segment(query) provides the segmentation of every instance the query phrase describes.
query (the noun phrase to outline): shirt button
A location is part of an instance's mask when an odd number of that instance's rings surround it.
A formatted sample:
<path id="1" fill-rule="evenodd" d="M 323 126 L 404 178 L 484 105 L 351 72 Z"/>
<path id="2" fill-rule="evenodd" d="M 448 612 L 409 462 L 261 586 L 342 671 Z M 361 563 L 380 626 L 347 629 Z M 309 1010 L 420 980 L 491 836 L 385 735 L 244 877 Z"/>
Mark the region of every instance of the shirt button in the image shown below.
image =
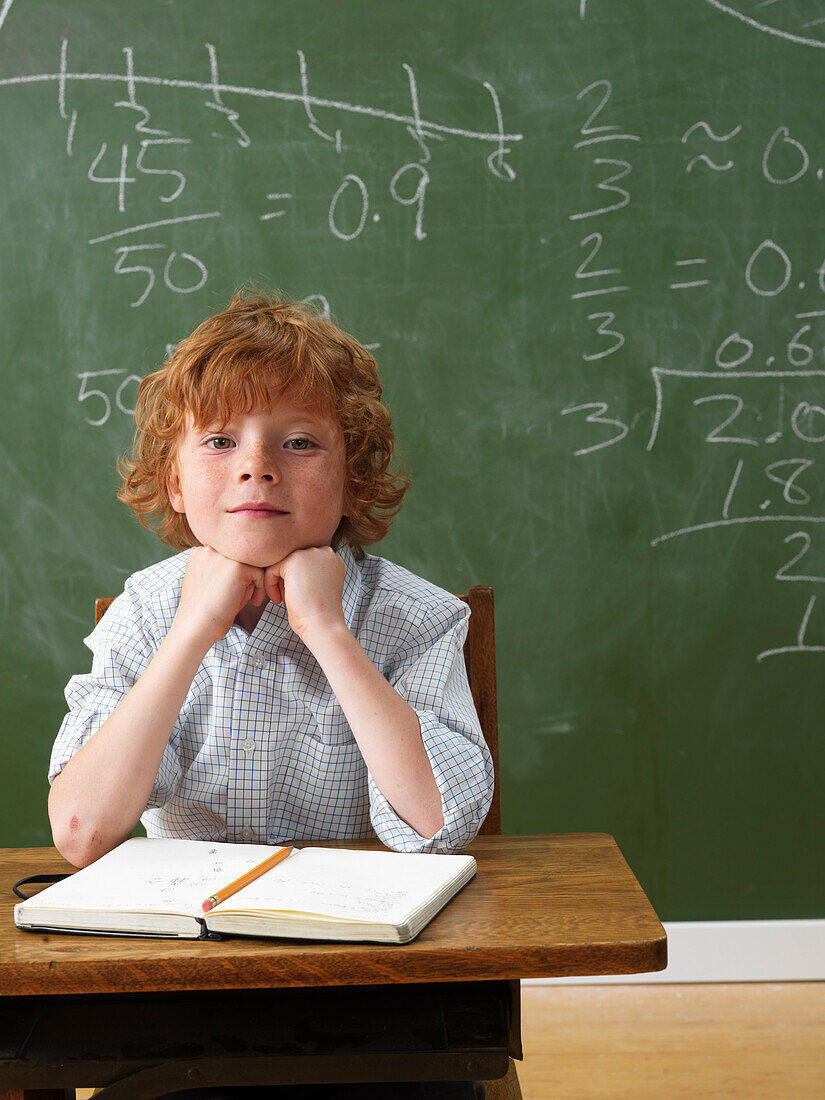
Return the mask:
<path id="1" fill-rule="evenodd" d="M 248 753 L 254 751 L 255 746 L 255 742 L 253 738 L 247 738 L 240 744 L 243 751 Z"/>
<path id="2" fill-rule="evenodd" d="M 254 835 L 253 829 L 249 827 L 244 827 L 240 832 L 240 837 L 245 840 L 251 839 Z"/>
<path id="3" fill-rule="evenodd" d="M 264 658 L 259 655 L 255 655 L 252 662 L 255 668 L 261 668 L 264 663 Z"/>

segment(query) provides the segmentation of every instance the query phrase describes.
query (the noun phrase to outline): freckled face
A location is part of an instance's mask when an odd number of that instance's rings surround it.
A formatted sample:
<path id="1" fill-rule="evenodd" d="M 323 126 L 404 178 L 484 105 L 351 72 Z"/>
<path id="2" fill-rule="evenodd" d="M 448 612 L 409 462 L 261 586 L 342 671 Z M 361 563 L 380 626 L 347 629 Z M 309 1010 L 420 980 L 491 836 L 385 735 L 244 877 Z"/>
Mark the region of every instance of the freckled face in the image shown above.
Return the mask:
<path id="1" fill-rule="evenodd" d="M 346 467 L 343 435 L 336 424 L 319 413 L 282 400 L 269 411 L 262 407 L 232 417 L 228 424 L 204 430 L 196 428 L 190 415 L 166 486 L 174 510 L 184 513 L 196 539 L 227 557 L 262 569 L 281 561 L 296 549 L 329 545 L 346 509 Z"/>

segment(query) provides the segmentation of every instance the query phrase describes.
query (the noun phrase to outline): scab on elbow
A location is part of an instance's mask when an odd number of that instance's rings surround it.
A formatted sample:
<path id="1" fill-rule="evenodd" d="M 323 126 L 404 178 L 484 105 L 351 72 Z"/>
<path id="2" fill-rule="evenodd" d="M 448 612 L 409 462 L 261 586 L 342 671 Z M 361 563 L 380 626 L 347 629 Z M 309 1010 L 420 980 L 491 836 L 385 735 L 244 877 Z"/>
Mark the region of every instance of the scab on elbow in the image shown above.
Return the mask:
<path id="1" fill-rule="evenodd" d="M 99 833 L 93 826 L 90 832 L 84 826 L 77 814 L 73 813 L 66 822 L 52 819 L 52 833 L 54 845 L 64 859 L 79 869 L 88 865 L 105 853 L 100 841 Z"/>

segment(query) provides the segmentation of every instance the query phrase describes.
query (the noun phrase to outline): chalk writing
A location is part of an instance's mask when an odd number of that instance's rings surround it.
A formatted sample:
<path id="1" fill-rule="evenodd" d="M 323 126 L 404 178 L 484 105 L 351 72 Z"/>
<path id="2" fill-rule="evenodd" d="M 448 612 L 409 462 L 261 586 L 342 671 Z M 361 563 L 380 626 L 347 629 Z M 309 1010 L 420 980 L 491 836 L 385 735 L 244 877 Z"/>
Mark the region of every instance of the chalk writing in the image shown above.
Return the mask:
<path id="1" fill-rule="evenodd" d="M 747 26 L 773 37 L 815 48 L 825 48 L 825 25 L 821 18 L 809 19 L 807 5 L 802 5 L 803 14 L 801 18 L 798 12 L 794 10 L 790 14 L 785 10 L 789 5 L 778 5 L 775 0 L 762 0 L 756 6 L 756 14 L 751 0 L 737 0 L 736 4 L 723 3 L 719 0 L 705 0 L 708 4 L 743 23 Z"/>
<path id="2" fill-rule="evenodd" d="M 332 152 L 333 160 L 317 160 L 319 177 L 310 184 L 286 163 L 280 165 L 251 215 L 274 239 L 299 218 L 310 233 L 317 227 L 319 196 L 330 241 L 349 249 L 390 220 L 393 233 L 423 244 L 431 234 L 426 210 L 437 202 L 432 182 L 441 170 L 441 151 L 458 142 L 481 150 L 480 170 L 505 185 L 517 179 L 512 154 L 524 137 L 505 125 L 505 100 L 491 80 L 479 79 L 477 110 L 481 125 L 471 128 L 438 121 L 429 113 L 426 92 L 410 60 L 402 62 L 399 75 L 408 89 L 409 110 L 406 114 L 377 105 L 315 94 L 309 54 L 299 48 L 294 55 L 298 89 L 238 85 L 224 75 L 236 61 L 223 55 L 219 43 L 204 42 L 202 79 L 185 79 L 147 72 L 132 44 L 119 43 L 121 64 L 112 71 L 89 69 L 73 63 L 70 39 L 64 36 L 56 45 L 56 69 L 2 77 L 0 88 L 55 86 L 58 115 L 65 124 L 65 152 L 73 171 L 79 166 L 90 190 L 88 204 L 99 213 L 87 243 L 112 274 L 115 299 L 125 311 L 141 312 L 164 296 L 195 295 L 207 288 L 222 242 L 250 212 L 220 188 L 211 189 L 194 166 L 205 142 L 216 142 L 230 157 L 250 157 L 262 138 L 260 108 L 303 115 L 309 133 Z M 75 396 L 89 428 L 103 428 L 115 414 L 134 415 L 133 388 L 139 377 L 130 367 L 77 372 Z M 408 135 L 412 147 L 387 167 L 342 170 L 342 155 L 358 147 L 359 129 L 366 122 Z M 191 98 L 185 132 L 165 107 Z M 597 317 L 601 341 L 617 340 L 604 317 Z M 612 172 L 599 186 L 613 193 L 623 172 Z M 321 306 L 324 316 L 331 316 L 326 296 L 311 295 Z M 165 355 L 174 350 L 174 340 L 161 343 Z M 609 354 L 609 341 L 596 355 Z"/>
<path id="3" fill-rule="evenodd" d="M 825 516 L 821 448 L 825 440 L 825 339 L 821 330 L 825 309 L 825 261 L 810 264 L 782 239 L 781 225 L 767 233 L 754 224 L 740 240 L 738 253 L 720 265 L 713 240 L 667 244 L 671 273 L 664 286 L 672 299 L 712 301 L 722 329 L 711 344 L 710 360 L 676 366 L 638 361 L 653 383 L 649 406 L 629 408 L 619 374 L 639 337 L 632 320 L 634 278 L 626 272 L 616 227 L 633 207 L 635 162 L 644 155 L 645 138 L 610 116 L 619 97 L 611 80 L 597 78 L 575 94 L 584 115 L 573 148 L 590 159 L 582 162 L 580 195 L 595 197 L 569 213 L 568 221 L 594 227 L 579 239 L 569 302 L 585 304 L 609 299 L 610 309 L 584 313 L 577 328 L 584 345 L 578 353 L 595 373 L 582 375 L 582 393 L 570 395 L 557 409 L 569 430 L 572 457 L 596 467 L 618 448 L 633 448 L 639 462 L 657 462 L 662 448 L 692 455 L 704 472 L 689 514 L 666 524 L 667 505 L 657 504 L 657 529 L 647 542 L 658 553 L 682 540 L 725 531 L 758 530 L 778 540 L 778 558 L 769 575 L 784 591 L 825 581 L 812 565 L 814 541 Z M 764 187 L 789 189 L 814 176 L 813 135 L 800 134 L 785 122 L 757 133 L 757 123 L 706 117 L 688 119 L 671 132 L 674 171 L 706 190 L 725 175 L 756 167 Z M 783 315 L 774 326 L 770 345 L 743 324 L 726 326 L 719 294 L 732 269 L 744 295 L 767 308 L 783 308 Z M 757 661 L 791 654 L 824 652 L 825 646 L 810 641 L 815 619 L 815 594 L 807 601 L 795 643 L 760 650 Z M 601 155 L 610 141 L 640 154 Z M 758 160 L 744 156 L 747 141 L 757 141 Z M 715 498 L 709 489 L 721 478 L 722 492 Z M 672 351 L 678 362 L 682 350 L 677 336 Z M 647 425 L 646 433 L 633 433 L 637 425 Z"/>

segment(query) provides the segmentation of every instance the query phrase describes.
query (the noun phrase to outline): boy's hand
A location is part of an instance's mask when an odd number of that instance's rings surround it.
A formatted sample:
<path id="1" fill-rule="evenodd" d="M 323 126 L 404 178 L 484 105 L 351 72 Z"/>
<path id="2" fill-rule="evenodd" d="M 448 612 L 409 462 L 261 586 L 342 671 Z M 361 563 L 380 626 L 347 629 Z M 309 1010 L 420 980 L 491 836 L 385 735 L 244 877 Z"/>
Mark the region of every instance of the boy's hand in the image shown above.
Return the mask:
<path id="1" fill-rule="evenodd" d="M 210 547 L 202 546 L 192 549 L 184 578 L 180 604 L 175 620 L 175 625 L 192 633 L 208 649 L 217 641 L 226 636 L 240 610 L 251 601 L 259 607 L 266 599 L 263 569 L 241 563 L 225 557 Z"/>
<path id="2" fill-rule="evenodd" d="M 344 563 L 330 546 L 295 550 L 281 561 L 267 568 L 264 575 L 265 592 L 274 603 L 284 603 L 288 614 L 289 625 L 310 648 L 308 637 L 318 630 L 327 630 L 345 624 L 342 605 L 345 570 Z"/>

